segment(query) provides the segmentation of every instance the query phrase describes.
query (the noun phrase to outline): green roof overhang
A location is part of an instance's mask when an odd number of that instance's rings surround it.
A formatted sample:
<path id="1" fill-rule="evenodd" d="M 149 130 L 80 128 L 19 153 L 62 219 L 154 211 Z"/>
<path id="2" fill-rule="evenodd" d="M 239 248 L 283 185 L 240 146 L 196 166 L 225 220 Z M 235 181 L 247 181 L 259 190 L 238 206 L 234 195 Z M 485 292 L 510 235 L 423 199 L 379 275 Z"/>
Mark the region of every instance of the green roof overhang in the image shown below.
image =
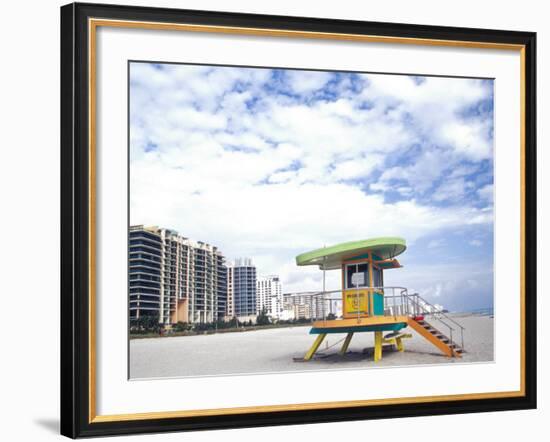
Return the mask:
<path id="1" fill-rule="evenodd" d="M 399 237 L 382 237 L 342 243 L 328 247 L 318 249 L 298 255 L 296 259 L 297 266 L 318 265 L 320 269 L 328 270 L 340 268 L 343 262 L 354 257 L 362 255 L 370 251 L 378 257 L 383 260 L 394 258 L 402 253 L 406 250 L 406 243 L 404 239 Z"/>

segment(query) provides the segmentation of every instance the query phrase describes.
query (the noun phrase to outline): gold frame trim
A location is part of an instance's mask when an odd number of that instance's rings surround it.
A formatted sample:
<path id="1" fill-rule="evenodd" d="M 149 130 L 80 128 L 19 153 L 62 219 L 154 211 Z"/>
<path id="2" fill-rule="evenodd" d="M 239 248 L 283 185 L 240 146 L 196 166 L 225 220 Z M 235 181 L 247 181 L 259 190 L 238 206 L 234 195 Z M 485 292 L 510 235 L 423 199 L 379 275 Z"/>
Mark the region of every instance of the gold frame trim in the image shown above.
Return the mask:
<path id="1" fill-rule="evenodd" d="M 88 81 L 89 89 L 89 228 L 88 236 L 89 242 L 89 385 L 89 423 L 96 423 L 189 417 L 245 414 L 255 412 L 272 412 L 372 406 L 467 400 L 474 400 L 521 397 L 525 396 L 525 249 L 525 131 L 526 127 L 525 114 L 526 100 L 525 55 L 525 45 L 482 42 L 349 34 L 238 27 L 101 19 L 90 18 L 88 22 L 89 48 L 89 77 Z M 377 43 L 470 48 L 519 51 L 520 55 L 520 206 L 521 214 L 520 243 L 520 390 L 514 391 L 377 399 L 276 405 L 226 408 L 102 415 L 96 415 L 96 286 L 95 282 L 96 266 L 96 92 L 96 40 L 97 30 L 99 26 L 108 27 L 227 34 L 332 40 Z"/>

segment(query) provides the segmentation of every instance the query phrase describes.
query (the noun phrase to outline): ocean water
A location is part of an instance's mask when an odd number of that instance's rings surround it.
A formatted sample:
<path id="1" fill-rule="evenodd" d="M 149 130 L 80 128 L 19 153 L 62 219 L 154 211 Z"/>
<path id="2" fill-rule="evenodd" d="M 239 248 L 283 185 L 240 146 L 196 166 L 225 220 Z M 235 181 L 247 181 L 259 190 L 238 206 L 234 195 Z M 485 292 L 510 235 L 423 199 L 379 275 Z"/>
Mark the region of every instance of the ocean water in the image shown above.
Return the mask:
<path id="1" fill-rule="evenodd" d="M 469 313 L 478 315 L 487 316 L 493 316 L 494 314 L 494 308 L 492 307 L 485 307 L 487 308 L 474 309 L 464 313 Z"/>

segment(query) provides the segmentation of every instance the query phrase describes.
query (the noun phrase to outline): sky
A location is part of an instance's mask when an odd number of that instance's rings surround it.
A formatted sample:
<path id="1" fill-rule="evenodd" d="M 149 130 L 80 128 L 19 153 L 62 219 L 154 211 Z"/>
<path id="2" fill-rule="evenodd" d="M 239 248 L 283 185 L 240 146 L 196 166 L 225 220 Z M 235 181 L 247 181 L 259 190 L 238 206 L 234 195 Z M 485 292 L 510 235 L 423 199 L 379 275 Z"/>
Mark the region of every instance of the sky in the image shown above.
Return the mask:
<path id="1" fill-rule="evenodd" d="M 493 80 L 378 74 L 131 62 L 130 67 L 130 224 L 156 225 L 177 230 L 181 235 L 217 246 L 230 261 L 240 257 L 252 257 L 259 275 L 279 274 L 285 293 L 318 290 L 322 288 L 322 272 L 316 267 L 296 267 L 295 258 L 300 253 L 341 242 L 384 236 L 400 236 L 407 240 L 407 251 L 398 258 L 404 268 L 385 271 L 385 285 L 403 286 L 455 312 L 493 306 Z M 338 270 L 327 272 L 327 289 L 340 289 L 340 275 Z"/>

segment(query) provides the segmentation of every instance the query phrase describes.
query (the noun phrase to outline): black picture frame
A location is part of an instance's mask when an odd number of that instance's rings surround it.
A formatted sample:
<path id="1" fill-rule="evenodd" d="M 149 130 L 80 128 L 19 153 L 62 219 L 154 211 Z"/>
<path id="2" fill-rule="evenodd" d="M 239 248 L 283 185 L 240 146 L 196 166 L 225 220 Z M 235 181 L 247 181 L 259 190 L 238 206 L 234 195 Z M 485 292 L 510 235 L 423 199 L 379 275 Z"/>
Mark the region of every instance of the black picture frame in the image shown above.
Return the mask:
<path id="1" fill-rule="evenodd" d="M 536 408 L 536 121 L 536 33 L 523 32 L 324 19 L 158 8 L 74 3 L 61 7 L 61 274 L 61 434 L 72 438 L 124 434 L 215 429 L 419 416 Z M 93 405 L 90 393 L 90 258 L 94 251 L 89 239 L 91 190 L 89 176 L 90 159 L 87 146 L 91 135 L 89 125 L 89 22 L 90 18 L 167 23 L 175 23 L 359 35 L 481 43 L 519 45 L 523 48 L 524 66 L 524 157 L 523 252 L 524 328 L 523 356 L 524 360 L 524 394 L 519 396 L 329 408 L 314 410 L 293 410 L 191 417 L 156 417 L 134 420 L 95 421 L 90 411 Z"/>

